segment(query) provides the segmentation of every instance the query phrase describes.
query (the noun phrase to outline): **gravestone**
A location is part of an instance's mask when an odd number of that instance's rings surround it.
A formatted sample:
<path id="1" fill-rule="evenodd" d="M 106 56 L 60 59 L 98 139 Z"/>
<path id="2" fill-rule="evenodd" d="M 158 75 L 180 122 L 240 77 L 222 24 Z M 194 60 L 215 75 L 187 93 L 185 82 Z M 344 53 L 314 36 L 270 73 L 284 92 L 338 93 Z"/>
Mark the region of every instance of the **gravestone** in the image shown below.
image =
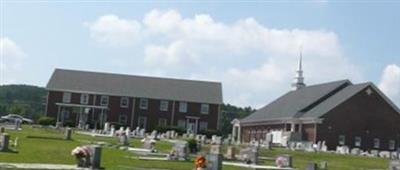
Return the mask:
<path id="1" fill-rule="evenodd" d="M 140 129 L 139 133 L 139 137 L 145 137 L 145 129 Z"/>
<path id="2" fill-rule="evenodd" d="M 337 154 L 349 154 L 349 147 L 347 146 L 337 146 L 336 151 Z"/>
<path id="3" fill-rule="evenodd" d="M 400 170 L 400 161 L 398 160 L 393 160 L 389 162 L 389 170 Z"/>
<path id="4" fill-rule="evenodd" d="M 318 168 L 317 169 L 317 164 L 313 162 L 308 162 L 306 168 L 306 170 L 317 170 Z"/>
<path id="5" fill-rule="evenodd" d="M 317 169 L 322 170 L 327 170 L 328 169 L 328 165 L 327 161 L 323 161 L 320 163 L 320 167 Z"/>
<path id="6" fill-rule="evenodd" d="M 14 130 L 19 130 L 21 126 L 21 120 L 17 119 L 16 121 L 15 119 L 15 126 Z"/>
<path id="7" fill-rule="evenodd" d="M 248 147 L 240 150 L 239 154 L 239 158 L 240 160 L 245 162 L 247 164 L 257 164 L 258 160 L 258 147 L 252 146 L 250 147 Z"/>
<path id="8" fill-rule="evenodd" d="M 371 155 L 374 157 L 378 157 L 379 155 L 379 151 L 377 150 L 371 150 Z"/>
<path id="9" fill-rule="evenodd" d="M 143 143 L 142 148 L 152 150 L 153 152 L 154 148 L 155 142 L 153 139 L 148 138 L 144 138 L 142 141 Z"/>
<path id="10" fill-rule="evenodd" d="M 128 138 L 132 135 L 131 134 L 130 127 L 128 127 L 125 129 L 125 133 Z"/>
<path id="11" fill-rule="evenodd" d="M 396 151 L 392 151 L 394 152 L 391 152 L 391 158 L 389 159 L 399 159 L 399 156 L 397 152 Z"/>
<path id="12" fill-rule="evenodd" d="M 388 151 L 380 151 L 379 153 L 379 157 L 384 158 L 390 158 L 391 157 L 391 153 Z"/>
<path id="13" fill-rule="evenodd" d="M 222 137 L 214 135 L 212 137 L 212 142 L 210 143 L 220 145 L 222 144 Z"/>
<path id="14" fill-rule="evenodd" d="M 211 145 L 209 154 L 207 155 L 208 165 L 207 163 L 208 170 L 220 170 L 222 169 L 222 165 L 223 157 L 221 153 L 221 145 Z"/>
<path id="15" fill-rule="evenodd" d="M 325 152 L 329 151 L 328 150 L 327 146 L 325 141 L 323 141 L 321 145 L 321 147 L 320 151 Z"/>
<path id="16" fill-rule="evenodd" d="M 108 132 L 110 129 L 110 123 L 108 122 L 107 121 L 104 125 L 104 130 L 103 128 L 104 132 Z"/>
<path id="17" fill-rule="evenodd" d="M 63 125 L 63 123 L 61 122 L 56 122 L 56 125 L 55 126 L 57 129 L 62 127 Z"/>
<path id="18" fill-rule="evenodd" d="M 0 151 L 7 151 L 9 148 L 9 135 L 6 133 L 2 133 L 4 134 L 0 135 L 0 143 L 1 141 L 0 147 Z"/>
<path id="19" fill-rule="evenodd" d="M 353 155 L 360 155 L 361 151 L 359 148 L 352 148 L 350 153 Z"/>
<path id="20" fill-rule="evenodd" d="M 265 137 L 265 139 L 264 144 L 266 149 L 271 149 L 272 147 L 272 143 L 273 137 L 272 133 L 267 133 Z"/>
<path id="21" fill-rule="evenodd" d="M 228 159 L 232 159 L 230 160 L 235 159 L 236 149 L 236 148 L 232 146 L 228 146 L 227 149 L 226 155 L 224 156 Z"/>
<path id="22" fill-rule="evenodd" d="M 277 157 L 275 162 L 278 167 L 292 167 L 292 157 L 289 155 L 281 155 Z"/>
<path id="23" fill-rule="evenodd" d="M 153 130 L 151 134 L 151 138 L 156 139 L 157 139 L 157 131 L 155 130 Z"/>
<path id="24" fill-rule="evenodd" d="M 205 144 L 207 139 L 207 136 L 206 135 L 202 135 L 201 138 L 201 140 L 200 140 L 202 144 Z"/>
<path id="25" fill-rule="evenodd" d="M 115 132 L 115 128 L 114 125 L 111 125 L 110 135 L 113 136 L 114 136 Z"/>
<path id="26" fill-rule="evenodd" d="M 72 130 L 71 128 L 67 128 L 66 127 L 65 132 L 64 136 L 65 134 L 65 140 L 71 140 Z"/>
<path id="27" fill-rule="evenodd" d="M 119 139 L 119 144 L 124 146 L 128 146 L 129 144 L 128 138 L 126 134 L 123 134 L 118 137 Z"/>
<path id="28" fill-rule="evenodd" d="M 91 169 L 101 169 L 101 150 L 102 150 L 101 146 L 97 145 L 93 145 L 92 147 L 91 160 Z"/>
<path id="29" fill-rule="evenodd" d="M 179 141 L 175 142 L 171 151 L 169 155 L 167 156 L 169 160 L 186 160 L 188 159 L 188 155 L 189 151 L 187 142 L 183 141 Z"/>

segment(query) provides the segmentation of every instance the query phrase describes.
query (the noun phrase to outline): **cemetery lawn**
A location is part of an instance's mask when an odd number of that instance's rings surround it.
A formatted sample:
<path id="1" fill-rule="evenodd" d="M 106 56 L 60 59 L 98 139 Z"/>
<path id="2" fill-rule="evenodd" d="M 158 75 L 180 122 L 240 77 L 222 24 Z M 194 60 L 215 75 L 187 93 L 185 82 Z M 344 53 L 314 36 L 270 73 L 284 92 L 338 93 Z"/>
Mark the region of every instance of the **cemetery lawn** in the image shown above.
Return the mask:
<path id="1" fill-rule="evenodd" d="M 71 154 L 72 149 L 78 146 L 100 141 L 112 144 L 117 144 L 117 138 L 87 136 L 74 133 L 71 140 L 63 140 L 63 132 L 52 129 L 27 126 L 25 124 L 22 131 L 18 131 L 6 130 L 6 133 L 10 134 L 12 140 L 18 137 L 17 153 L 9 152 L 0 152 L 0 162 L 19 163 L 40 163 L 63 164 L 75 164 L 74 158 Z M 305 169 L 307 162 L 314 162 L 327 161 L 329 170 L 366 169 L 387 169 L 388 165 L 388 160 L 379 158 L 371 158 L 351 156 L 346 156 L 327 153 L 318 153 L 296 152 L 278 148 L 271 150 L 261 150 L 260 156 L 270 157 L 274 157 L 280 154 L 289 154 L 293 156 L 294 166 L 298 169 Z M 193 161 L 187 161 L 183 162 L 175 161 L 147 161 L 137 159 L 138 155 L 109 146 L 104 146 L 102 152 L 102 159 L 101 166 L 107 169 L 122 169 L 147 168 L 155 168 L 177 170 L 189 170 L 193 168 Z M 156 142 L 156 149 L 163 153 L 168 153 L 173 144 L 163 141 Z M 141 147 L 142 145 L 139 139 L 130 139 L 130 145 L 134 147 Z M 235 167 L 231 166 L 224 166 L 223 170 L 245 170 L 246 168 Z M 265 161 L 263 164 L 274 165 L 273 161 Z M 205 152 L 208 147 L 203 147 Z"/>

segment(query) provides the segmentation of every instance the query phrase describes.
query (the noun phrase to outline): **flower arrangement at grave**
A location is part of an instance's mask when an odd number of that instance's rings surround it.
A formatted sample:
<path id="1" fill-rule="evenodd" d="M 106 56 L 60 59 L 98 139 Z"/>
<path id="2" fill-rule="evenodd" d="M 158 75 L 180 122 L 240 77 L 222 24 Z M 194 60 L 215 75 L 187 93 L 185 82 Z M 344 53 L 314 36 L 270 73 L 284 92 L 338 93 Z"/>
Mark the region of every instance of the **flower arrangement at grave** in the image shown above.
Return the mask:
<path id="1" fill-rule="evenodd" d="M 286 166 L 286 161 L 287 161 L 285 157 L 280 156 L 276 158 L 275 163 L 277 167 L 282 167 Z"/>
<path id="2" fill-rule="evenodd" d="M 80 147 L 79 146 L 72 150 L 71 155 L 76 157 L 77 165 L 79 167 L 89 167 L 90 165 L 90 148 L 88 146 L 84 146 Z"/>
<path id="3" fill-rule="evenodd" d="M 195 170 L 204 170 L 206 167 L 206 161 L 205 157 L 200 155 L 201 156 L 197 156 L 194 163 L 195 163 Z"/>

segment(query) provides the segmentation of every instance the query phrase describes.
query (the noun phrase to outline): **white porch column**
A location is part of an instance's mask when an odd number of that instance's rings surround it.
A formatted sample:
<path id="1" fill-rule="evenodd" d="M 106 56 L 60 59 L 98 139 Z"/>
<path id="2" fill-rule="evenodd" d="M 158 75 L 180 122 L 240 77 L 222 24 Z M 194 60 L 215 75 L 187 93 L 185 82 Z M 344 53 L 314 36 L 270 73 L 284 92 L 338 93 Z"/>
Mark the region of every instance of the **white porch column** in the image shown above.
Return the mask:
<path id="1" fill-rule="evenodd" d="M 302 123 L 299 123 L 299 132 L 302 133 Z"/>
<path id="2" fill-rule="evenodd" d="M 241 142 L 241 128 L 242 127 L 238 126 L 237 140 L 237 142 L 235 143 L 240 144 Z"/>
<path id="3" fill-rule="evenodd" d="M 237 129 L 235 128 L 237 128 L 234 124 L 232 127 L 232 141 L 233 139 L 232 143 L 236 142 L 236 137 Z"/>
<path id="4" fill-rule="evenodd" d="M 293 121 L 291 124 L 291 132 L 295 132 L 295 123 Z"/>
<path id="5" fill-rule="evenodd" d="M 197 134 L 198 130 L 198 120 L 200 119 L 196 119 L 195 124 L 195 130 L 194 128 L 195 134 Z"/>

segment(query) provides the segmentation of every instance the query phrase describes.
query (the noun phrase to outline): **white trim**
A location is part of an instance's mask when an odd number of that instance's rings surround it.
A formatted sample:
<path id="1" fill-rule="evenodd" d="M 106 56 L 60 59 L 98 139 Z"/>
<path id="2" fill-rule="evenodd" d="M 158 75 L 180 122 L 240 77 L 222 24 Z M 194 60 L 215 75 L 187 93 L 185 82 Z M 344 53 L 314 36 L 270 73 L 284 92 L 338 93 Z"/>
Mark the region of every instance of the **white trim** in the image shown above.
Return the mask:
<path id="1" fill-rule="evenodd" d="M 78 104 L 62 103 L 54 103 L 58 106 L 62 106 L 71 107 L 83 107 L 81 108 L 85 107 L 89 108 L 102 109 L 108 109 L 108 107 L 106 106 L 102 106 L 88 105 Z"/>
<path id="2" fill-rule="evenodd" d="M 110 93 L 96 92 L 90 91 L 72 90 L 63 89 L 51 88 L 47 88 L 45 89 L 49 91 L 62 92 L 80 93 L 94 94 L 101 95 L 115 96 L 120 97 L 125 96 L 130 97 L 145 98 L 157 100 L 172 100 L 189 102 L 196 103 L 216 104 L 223 104 L 223 102 L 218 102 L 200 101 L 190 100 L 184 99 L 166 98 L 161 98 L 144 96 L 132 95 L 120 94 Z"/>

